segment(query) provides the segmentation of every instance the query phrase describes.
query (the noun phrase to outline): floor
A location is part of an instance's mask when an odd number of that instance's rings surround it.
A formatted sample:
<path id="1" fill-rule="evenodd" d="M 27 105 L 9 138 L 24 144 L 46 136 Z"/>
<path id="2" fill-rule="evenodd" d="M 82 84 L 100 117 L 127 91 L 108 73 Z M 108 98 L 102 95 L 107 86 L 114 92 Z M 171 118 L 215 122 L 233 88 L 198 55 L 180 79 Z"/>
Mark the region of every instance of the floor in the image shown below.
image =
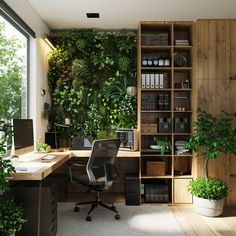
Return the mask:
<path id="1" fill-rule="evenodd" d="M 236 208 L 225 208 L 223 215 L 219 217 L 213 217 L 215 218 L 201 216 L 194 212 L 192 205 L 171 205 L 170 207 L 177 219 L 182 228 L 185 232 L 187 236 L 236 236 Z M 84 194 L 78 193 L 79 194 L 72 193 L 74 194 L 70 194 L 66 201 L 73 202 L 78 201 L 78 197 L 79 195 L 79 202 L 93 200 L 95 196 L 94 193 L 82 193 Z M 104 201 L 111 202 L 113 201 L 119 203 L 124 203 L 124 198 L 121 194 L 117 194 L 103 193 L 101 197 Z"/>

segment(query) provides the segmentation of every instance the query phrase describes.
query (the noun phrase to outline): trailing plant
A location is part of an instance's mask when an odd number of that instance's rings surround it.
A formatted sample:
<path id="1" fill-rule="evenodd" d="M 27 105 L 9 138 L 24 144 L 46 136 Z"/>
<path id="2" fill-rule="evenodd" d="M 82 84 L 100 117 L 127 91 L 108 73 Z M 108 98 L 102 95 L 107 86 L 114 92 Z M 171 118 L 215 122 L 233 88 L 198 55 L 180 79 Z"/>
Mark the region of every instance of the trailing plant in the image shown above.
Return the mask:
<path id="1" fill-rule="evenodd" d="M 200 198 L 212 200 L 218 200 L 228 196 L 228 192 L 229 190 L 227 184 L 225 184 L 222 180 L 214 178 L 209 178 L 207 181 L 205 178 L 199 177 L 196 179 L 191 181 L 188 186 L 188 191 L 193 195 Z"/>
<path id="2" fill-rule="evenodd" d="M 126 89 L 128 85 L 136 85 L 137 81 L 136 77 L 137 73 L 136 68 L 136 35 L 131 30 L 123 30 L 115 32 L 109 31 L 104 32 L 91 29 L 84 29 L 80 30 L 73 30 L 51 31 L 55 35 L 53 43 L 56 49 L 51 52 L 49 59 L 49 64 L 48 79 L 50 92 L 52 100 L 51 109 L 53 115 L 49 115 L 49 130 L 55 130 L 55 123 L 62 123 L 65 115 L 71 119 L 72 126 L 67 130 L 68 136 L 85 135 L 92 135 L 96 137 L 100 130 L 106 131 L 108 133 L 118 127 L 128 127 L 126 128 L 136 127 L 137 123 L 136 114 L 136 99 L 126 95 Z M 91 104 L 96 104 L 98 116 L 102 116 L 99 126 L 99 130 L 92 130 L 88 126 Z M 58 130 L 61 136 L 65 133 L 60 127 Z M 114 98 L 111 94 L 114 93 Z"/>
<path id="3" fill-rule="evenodd" d="M 228 116 L 226 112 L 222 112 L 219 116 L 215 116 L 205 111 L 198 109 L 197 120 L 193 122 L 194 132 L 190 137 L 186 146 L 186 148 L 197 152 L 197 157 L 201 156 L 205 157 L 205 166 L 204 170 L 206 180 L 208 177 L 208 163 L 209 159 L 216 159 L 221 153 L 226 154 L 231 153 L 236 154 L 236 126 L 231 124 L 232 119 Z"/>

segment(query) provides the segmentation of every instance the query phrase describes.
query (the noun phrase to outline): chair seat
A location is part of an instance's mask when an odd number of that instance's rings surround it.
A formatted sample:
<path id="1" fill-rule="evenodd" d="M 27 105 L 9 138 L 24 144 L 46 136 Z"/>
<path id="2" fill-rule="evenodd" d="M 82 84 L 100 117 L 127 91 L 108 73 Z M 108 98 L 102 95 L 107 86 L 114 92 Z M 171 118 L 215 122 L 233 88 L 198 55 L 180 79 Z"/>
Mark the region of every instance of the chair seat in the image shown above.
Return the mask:
<path id="1" fill-rule="evenodd" d="M 91 187 L 93 186 L 93 184 L 92 186 L 89 180 L 89 177 L 86 175 L 82 175 L 80 176 L 75 176 L 74 179 L 79 183 L 86 186 Z M 93 188 L 96 189 L 103 189 L 103 188 L 105 185 L 105 178 L 103 177 L 99 178 L 98 178 L 96 182 L 97 183 L 95 183 Z"/>

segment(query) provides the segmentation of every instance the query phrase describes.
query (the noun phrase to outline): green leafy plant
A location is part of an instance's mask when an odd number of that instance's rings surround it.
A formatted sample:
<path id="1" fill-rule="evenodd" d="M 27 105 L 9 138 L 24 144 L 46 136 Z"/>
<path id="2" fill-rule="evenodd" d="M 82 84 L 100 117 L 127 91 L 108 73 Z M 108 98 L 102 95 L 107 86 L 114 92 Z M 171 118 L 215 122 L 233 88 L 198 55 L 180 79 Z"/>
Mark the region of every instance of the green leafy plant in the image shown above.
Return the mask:
<path id="1" fill-rule="evenodd" d="M 167 151 L 167 153 L 171 152 L 171 144 L 167 137 L 160 137 L 154 136 L 153 139 L 155 145 L 160 147 L 161 153 L 163 156 Z"/>
<path id="2" fill-rule="evenodd" d="M 218 200 L 228 196 L 228 192 L 229 190 L 227 184 L 226 184 L 221 180 L 214 178 L 210 178 L 206 180 L 205 178 L 199 177 L 196 179 L 191 181 L 188 186 L 188 190 L 191 194 L 200 198 L 212 200 Z"/>
<path id="3" fill-rule="evenodd" d="M 36 151 L 39 152 L 48 152 L 50 147 L 48 144 L 44 143 L 37 142 L 36 145 Z"/>
<path id="4" fill-rule="evenodd" d="M 14 200 L 14 198 L 9 195 L 8 192 L 10 189 L 8 178 L 12 175 L 11 174 L 15 172 L 15 168 L 12 165 L 10 160 L 5 158 L 4 157 L 4 156 L 6 152 L 6 144 L 7 136 L 11 134 L 10 130 L 4 125 L 3 124 L 0 130 L 2 132 L 0 136 L 0 192 L 0 235 L 5 236 L 9 236 L 9 235 L 18 231 L 22 228 L 22 226 L 26 221 L 23 216 L 24 210 L 22 206 Z"/>
<path id="5" fill-rule="evenodd" d="M 12 198 L 9 199 L 8 197 L 1 195 L 0 198 L 0 235 L 3 236 L 8 236 L 18 231 L 22 228 L 22 226 L 26 221 L 23 216 L 24 209 L 20 204 L 16 203 L 14 199 Z"/>
<path id="6" fill-rule="evenodd" d="M 55 131 L 55 123 L 61 124 L 65 115 L 69 116 L 73 125 L 65 131 L 57 127 L 58 134 L 61 138 L 65 136 L 70 137 L 79 135 L 92 136 L 96 139 L 101 129 L 109 133 L 120 127 L 134 128 L 137 126 L 136 109 L 136 97 L 131 97 L 126 95 L 127 86 L 132 85 L 137 85 L 136 56 L 136 34 L 130 30 L 110 31 L 99 31 L 92 29 L 83 29 L 81 30 L 54 30 L 51 34 L 55 35 L 53 43 L 56 49 L 51 52 L 49 59 L 48 81 L 52 101 L 51 104 L 51 111 L 52 115 L 49 114 L 49 131 Z M 91 115 L 91 105 L 96 103 L 98 115 L 102 117 L 99 121 L 99 128 L 97 128 L 98 124 L 89 120 Z"/>
<path id="7" fill-rule="evenodd" d="M 208 163 L 209 159 L 214 159 L 218 157 L 221 153 L 226 154 L 231 153 L 236 154 L 236 126 L 231 124 L 232 119 L 224 111 L 220 116 L 215 116 L 200 109 L 198 109 L 198 113 L 197 120 L 193 122 L 194 131 L 192 135 L 190 135 L 186 148 L 197 152 L 197 157 L 201 156 L 205 157 L 205 166 L 204 170 L 206 180 L 208 177 Z"/>

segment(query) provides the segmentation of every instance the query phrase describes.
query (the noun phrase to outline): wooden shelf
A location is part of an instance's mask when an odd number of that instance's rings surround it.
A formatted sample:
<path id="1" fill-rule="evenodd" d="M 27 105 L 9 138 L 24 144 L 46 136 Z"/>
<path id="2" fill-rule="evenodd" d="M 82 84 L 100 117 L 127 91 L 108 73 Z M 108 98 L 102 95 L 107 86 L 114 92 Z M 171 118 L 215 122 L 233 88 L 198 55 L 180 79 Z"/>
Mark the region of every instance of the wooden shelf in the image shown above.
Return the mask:
<path id="1" fill-rule="evenodd" d="M 140 136 L 140 143 L 141 151 L 140 166 L 141 180 L 144 184 L 150 180 L 152 184 L 155 183 L 168 183 L 169 187 L 169 194 L 171 198 L 171 203 L 184 203 L 184 198 L 181 198 L 179 193 L 173 189 L 186 193 L 187 183 L 192 177 L 191 163 L 193 154 L 183 155 L 175 155 L 175 142 L 179 140 L 186 141 L 191 132 L 186 132 L 191 129 L 192 109 L 190 111 L 192 94 L 194 84 L 192 80 L 193 61 L 192 56 L 193 49 L 192 30 L 192 22 L 162 22 L 141 22 L 139 27 L 140 31 L 139 58 L 138 64 L 139 78 L 139 93 L 138 107 L 139 125 L 141 129 Z M 152 136 L 162 139 L 167 139 L 171 145 L 172 153 L 161 155 L 160 153 L 148 152 L 148 147 L 154 143 Z M 165 173 L 169 175 L 159 176 L 149 176 L 145 175 L 148 160 L 149 162 L 161 161 L 165 163 Z M 155 64 L 162 62 L 161 58 L 166 58 L 170 60 L 170 66 L 157 66 L 143 67 L 141 63 L 146 66 L 146 62 L 142 60 L 157 60 Z M 176 53 L 186 60 L 178 65 L 186 65 L 183 67 L 178 67 L 174 65 L 174 60 Z M 155 86 L 156 80 L 159 86 L 161 80 L 165 88 L 157 89 L 141 88 L 147 84 L 150 86 L 151 82 Z M 184 129 L 177 129 L 175 122 L 184 123 L 187 118 L 187 127 L 183 130 L 187 133 L 178 133 Z M 151 107 L 156 108 L 166 107 L 170 110 L 142 110 L 142 108 L 149 107 L 149 99 Z M 175 40 L 185 40 L 190 45 L 175 45 Z M 169 133 L 163 133 L 154 132 L 157 130 L 165 130 Z M 187 173 L 190 175 L 177 175 L 181 173 Z M 178 111 L 174 108 L 180 108 L 185 110 Z M 140 124 L 148 124 L 151 126 L 143 126 Z M 160 126 L 164 123 L 167 128 Z M 153 83 L 152 74 L 155 74 Z M 181 99 L 175 98 L 175 96 L 182 97 Z M 175 88 L 175 86 L 179 86 L 184 88 Z M 146 44 L 141 46 L 141 41 Z M 187 80 L 189 84 L 184 84 Z M 146 148 L 145 152 L 141 150 Z M 160 77 L 161 73 L 164 76 Z M 167 131 L 172 130 L 172 132 Z"/>
<path id="2" fill-rule="evenodd" d="M 179 176 L 175 175 L 174 174 L 174 179 L 186 179 L 193 178 L 193 176 L 191 175 L 177 175 Z"/>
<path id="3" fill-rule="evenodd" d="M 149 70 L 156 71 L 170 71 L 173 69 L 170 67 L 141 67 L 141 70 L 146 71 L 144 70 L 148 70 L 149 72 Z"/>
<path id="4" fill-rule="evenodd" d="M 149 88 L 151 89 L 141 89 L 141 91 L 145 91 L 146 92 L 151 91 L 149 92 L 154 91 L 158 92 L 157 91 L 163 92 L 168 91 L 172 91 L 172 89 L 170 88 L 157 88 L 159 89 L 155 88 L 157 89 L 153 88 Z"/>
<path id="5" fill-rule="evenodd" d="M 140 134 L 144 136 L 157 135 L 168 135 L 166 136 L 171 135 L 172 135 L 172 133 L 142 133 Z"/>
<path id="6" fill-rule="evenodd" d="M 170 179 L 174 177 L 171 175 L 165 175 L 163 176 L 141 176 L 142 179 Z"/>
<path id="7" fill-rule="evenodd" d="M 151 113 L 149 112 L 154 113 L 161 113 L 159 112 L 166 113 L 171 113 L 171 110 L 141 110 L 141 112 L 146 113 Z"/>

